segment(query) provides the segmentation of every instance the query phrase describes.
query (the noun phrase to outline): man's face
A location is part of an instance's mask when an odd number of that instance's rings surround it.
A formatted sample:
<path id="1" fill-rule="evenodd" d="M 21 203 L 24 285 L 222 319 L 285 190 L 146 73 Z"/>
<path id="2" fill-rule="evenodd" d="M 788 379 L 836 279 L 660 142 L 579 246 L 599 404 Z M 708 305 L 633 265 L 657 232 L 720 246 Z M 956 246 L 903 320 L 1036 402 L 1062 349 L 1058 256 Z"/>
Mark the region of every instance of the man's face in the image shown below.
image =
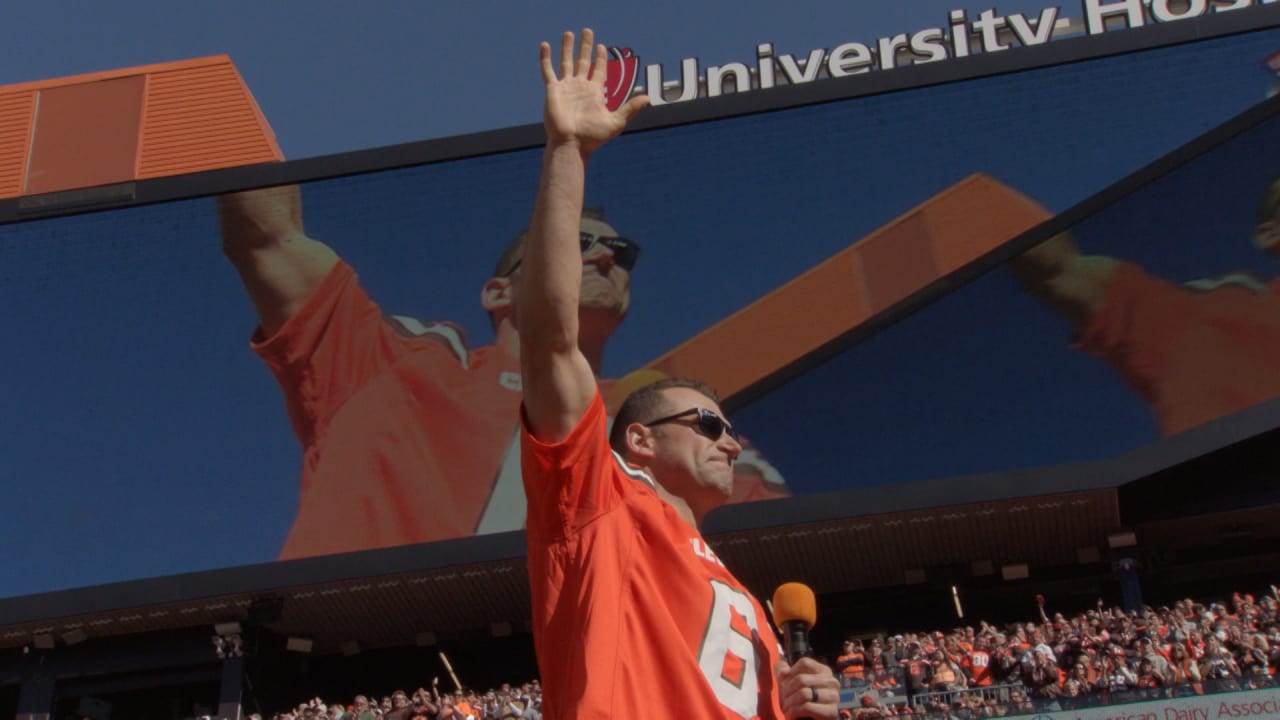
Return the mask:
<path id="1" fill-rule="evenodd" d="M 621 266 L 613 251 L 603 239 L 619 238 L 618 231 L 606 222 L 584 217 L 579 224 L 584 237 L 594 241 L 582 254 L 583 269 L 579 306 L 584 320 L 602 323 L 611 330 L 619 324 L 629 310 L 631 271 Z M 524 270 L 523 249 L 517 259 L 516 269 L 504 277 L 493 278 L 486 284 L 483 299 L 484 308 L 491 313 L 514 309 L 515 290 L 523 278 Z M 506 301 L 496 300 L 490 293 L 490 288 L 510 288 L 511 292 Z"/>
<path id="2" fill-rule="evenodd" d="M 614 252 L 600 242 L 596 242 L 583 253 L 583 277 L 580 306 L 584 310 L 591 310 L 604 312 L 620 321 L 629 308 L 631 272 L 617 264 Z M 620 235 L 613 227 L 604 222 L 584 217 L 581 222 L 581 231 L 597 238 L 615 238 Z"/>
<path id="3" fill-rule="evenodd" d="M 692 415 L 649 428 L 653 434 L 653 458 L 650 467 L 667 488 L 684 498 L 696 507 L 703 503 L 719 504 L 729 497 L 733 488 L 733 463 L 743 448 L 726 431 L 717 438 L 710 438 L 700 431 L 697 414 Z M 692 388 L 670 388 L 662 392 L 665 402 L 665 416 L 697 408 L 710 410 L 723 419 L 724 415 L 718 404 Z"/>

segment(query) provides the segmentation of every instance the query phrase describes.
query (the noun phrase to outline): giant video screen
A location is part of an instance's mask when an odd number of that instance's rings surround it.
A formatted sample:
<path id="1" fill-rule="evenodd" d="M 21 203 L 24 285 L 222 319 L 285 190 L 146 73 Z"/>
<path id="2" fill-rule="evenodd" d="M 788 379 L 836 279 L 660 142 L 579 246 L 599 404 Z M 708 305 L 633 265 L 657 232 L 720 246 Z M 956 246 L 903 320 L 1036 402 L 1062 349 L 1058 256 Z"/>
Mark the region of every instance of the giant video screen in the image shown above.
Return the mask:
<path id="1" fill-rule="evenodd" d="M 735 418 L 746 427 L 761 427 L 756 441 L 779 452 L 770 456 L 795 476 L 835 475 L 831 486 L 861 487 L 954 477 L 958 486 L 970 475 L 1119 458 L 1140 449 L 1203 437 L 1215 422 L 1232 421 L 1228 443 L 1280 424 L 1280 376 L 1275 367 L 1280 341 L 1280 118 L 1277 114 L 1167 172 L 1157 172 L 1130 193 L 1101 195 L 1102 206 L 1056 232 L 1044 227 L 1001 255 L 1013 256 L 937 299 L 919 298 L 914 311 L 738 411 Z M 803 418 L 807 443 L 797 444 L 769 417 Z M 815 448 L 843 448 L 838 465 Z"/>
<path id="2" fill-rule="evenodd" d="M 0 226 L 0 305 L 8 341 L 0 393 L 0 464 L 14 509 L 0 536 L 15 552 L 0 575 L 1 596 L 520 529 L 523 499 L 512 449 L 521 385 L 512 342 L 507 249 L 527 223 L 540 165 L 538 147 L 276 188 Z M 1280 42 L 1280 31 L 1268 30 L 1151 51 L 625 135 L 592 158 L 583 233 L 627 238 L 642 248 L 624 277 L 598 300 L 613 315 L 593 327 L 590 354 L 610 400 L 660 374 L 696 370 L 728 396 L 753 450 L 740 464 L 735 500 L 746 501 L 1098 457 L 1137 446 L 1208 417 L 1169 422 L 1114 364 L 1077 351 L 1056 299 L 999 272 L 948 300 L 783 384 L 765 382 L 834 336 L 1261 100 L 1272 86 L 1263 62 Z M 1256 204 L 1276 165 L 1265 137 L 1238 154 L 1247 168 L 1209 174 L 1193 200 L 1149 201 L 1148 216 L 1100 218 L 1071 232 L 1080 256 L 1121 258 L 1153 278 L 1179 282 L 1249 266 L 1269 278 L 1261 253 L 1249 250 Z M 820 269 L 844 253 L 863 263 L 855 300 Z M 1035 406 L 1007 386 L 999 362 L 1040 392 Z M 289 251 L 266 261 L 252 249 L 264 237 L 286 238 Z M 1028 432 L 1027 414 L 1077 428 Z M 1222 224 L 1198 226 L 1182 214 L 1203 206 Z M 933 394 L 907 395 L 901 384 L 933 388 Z"/>

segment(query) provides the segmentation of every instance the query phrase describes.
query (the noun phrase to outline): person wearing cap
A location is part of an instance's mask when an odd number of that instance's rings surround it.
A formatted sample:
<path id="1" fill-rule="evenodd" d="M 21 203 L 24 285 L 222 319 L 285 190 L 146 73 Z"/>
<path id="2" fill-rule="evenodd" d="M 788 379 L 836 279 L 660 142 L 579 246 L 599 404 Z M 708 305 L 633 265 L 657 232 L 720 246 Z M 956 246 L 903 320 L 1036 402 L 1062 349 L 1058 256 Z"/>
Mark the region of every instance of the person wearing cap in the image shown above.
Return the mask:
<path id="1" fill-rule="evenodd" d="M 577 718 L 733 720 L 737 718 L 836 718 L 840 685 L 830 667 L 808 657 L 785 663 L 763 607 L 719 559 L 699 530 L 707 514 L 726 503 L 733 491 L 733 466 L 743 450 L 711 387 L 693 380 L 671 378 L 634 391 L 621 405 L 610 429 L 600 389 L 578 337 L 583 328 L 579 299 L 599 284 L 619 281 L 609 268 L 584 268 L 580 259 L 578 220 L 583 200 L 588 158 L 622 130 L 647 100 L 634 97 L 614 113 L 605 106 L 606 54 L 586 29 L 579 49 L 572 32 L 562 35 L 557 68 L 548 42 L 539 47 L 545 94 L 543 166 L 521 269 L 512 286 L 520 309 L 519 339 L 524 395 L 520 416 L 523 476 L 528 502 L 526 533 L 535 649 L 543 685 L 543 713 L 552 720 Z"/>
<path id="2" fill-rule="evenodd" d="M 513 289 L 521 274 L 526 232 L 518 233 L 500 254 L 490 276 L 480 284 L 480 304 L 489 316 L 495 341 L 489 345 L 474 345 L 462 328 L 451 323 L 385 313 L 366 292 L 354 269 L 326 244 L 305 234 L 300 187 L 284 186 L 224 195 L 219 200 L 223 251 L 238 272 L 260 320 L 250 342 L 281 387 L 292 426 L 303 447 L 299 507 L 278 558 L 287 559 L 392 546 L 519 529 L 525 513 L 519 466 L 516 417 L 523 390 L 519 362 L 518 310 Z M 626 317 L 631 304 L 631 279 L 640 255 L 639 244 L 622 236 L 599 207 L 582 209 L 577 228 L 582 268 L 593 273 L 589 291 L 580 295 L 580 345 L 595 377 L 601 377 L 606 345 Z M 737 464 L 733 502 L 788 496 L 780 473 L 748 447 Z M 613 394 L 653 376 L 652 372 L 601 383 L 612 410 L 620 400 Z"/>
<path id="3" fill-rule="evenodd" d="M 1161 434 L 1169 436 L 1280 395 L 1280 374 L 1273 369 L 1280 358 L 1280 277 L 1264 281 L 1246 273 L 1233 273 L 1177 283 L 1154 276 L 1135 264 L 1112 257 L 1083 254 L 1069 235 L 1061 234 L 1030 249 L 1013 261 L 1016 275 L 1026 291 L 1060 315 L 1071 326 L 1075 346 L 1112 367 L 1135 392 L 1151 406 Z M 1280 182 L 1279 178 L 1267 187 L 1258 210 L 1253 240 L 1255 248 L 1280 261 Z"/>
<path id="4" fill-rule="evenodd" d="M 912 639 L 906 643 L 907 656 L 900 661 L 905 679 L 906 687 L 910 697 L 928 691 L 933 672 L 933 665 L 923 654 L 923 649 L 919 641 Z"/>

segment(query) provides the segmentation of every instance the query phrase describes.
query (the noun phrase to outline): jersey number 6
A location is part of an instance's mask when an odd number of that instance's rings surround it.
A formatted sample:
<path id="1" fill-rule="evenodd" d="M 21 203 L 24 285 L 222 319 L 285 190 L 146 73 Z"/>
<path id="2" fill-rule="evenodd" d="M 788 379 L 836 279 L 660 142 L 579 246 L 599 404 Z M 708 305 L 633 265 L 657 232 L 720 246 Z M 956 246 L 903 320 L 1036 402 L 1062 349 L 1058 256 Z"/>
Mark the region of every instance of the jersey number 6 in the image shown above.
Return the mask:
<path id="1" fill-rule="evenodd" d="M 757 620 L 753 603 L 747 594 L 720 581 L 712 580 L 713 600 L 699 653 L 699 666 L 721 704 L 744 719 L 758 716 L 758 659 L 754 638 L 758 636 Z"/>

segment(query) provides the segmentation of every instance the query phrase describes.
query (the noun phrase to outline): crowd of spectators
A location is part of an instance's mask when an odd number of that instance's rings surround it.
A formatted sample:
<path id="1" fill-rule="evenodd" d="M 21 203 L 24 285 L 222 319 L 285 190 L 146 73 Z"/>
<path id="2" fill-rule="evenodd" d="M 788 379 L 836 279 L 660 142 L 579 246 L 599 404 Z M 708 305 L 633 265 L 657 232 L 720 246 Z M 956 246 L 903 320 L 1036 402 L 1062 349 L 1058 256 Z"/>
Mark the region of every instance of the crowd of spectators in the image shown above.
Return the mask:
<path id="1" fill-rule="evenodd" d="M 1268 595 L 1235 594 L 1228 599 L 1203 604 L 1187 598 L 1166 606 L 1130 611 L 1103 605 L 1069 616 L 1047 612 L 1043 597 L 1038 597 L 1038 619 L 999 626 L 987 622 L 940 631 L 921 631 L 849 640 L 831 664 L 857 702 L 842 715 L 860 720 L 903 716 L 971 720 L 1142 700 L 1275 686 L 1280 660 L 1280 588 L 1272 586 Z M 484 692 L 441 692 L 437 683 L 409 694 L 400 689 L 384 696 L 360 695 L 345 703 L 314 698 L 266 720 L 539 720 L 542 691 L 536 679 L 518 687 L 506 685 Z"/>
<path id="2" fill-rule="evenodd" d="M 465 690 L 441 692 L 438 680 L 433 681 L 431 689 L 419 688 L 411 694 L 399 689 L 387 695 L 357 695 L 348 703 L 326 700 L 320 697 L 312 698 L 288 710 L 271 715 L 267 720 L 541 720 L 541 688 L 537 678 L 516 688 L 507 684 L 484 692 Z M 260 714 L 250 714 L 249 720 L 264 720 Z"/>
<path id="3" fill-rule="evenodd" d="M 1203 604 L 1186 598 L 1167 606 L 1128 611 L 1103 605 L 1069 616 L 1047 613 L 1043 597 L 1038 597 L 1039 619 L 997 627 L 987 622 L 943 631 L 916 632 L 846 642 L 834 665 L 846 686 L 860 691 L 860 706 L 847 713 L 866 720 L 903 715 L 968 719 L 1005 716 L 1159 698 L 1275 686 L 1280 657 L 1280 590 L 1273 585 L 1268 595 L 1235 594 L 1228 600 Z"/>

